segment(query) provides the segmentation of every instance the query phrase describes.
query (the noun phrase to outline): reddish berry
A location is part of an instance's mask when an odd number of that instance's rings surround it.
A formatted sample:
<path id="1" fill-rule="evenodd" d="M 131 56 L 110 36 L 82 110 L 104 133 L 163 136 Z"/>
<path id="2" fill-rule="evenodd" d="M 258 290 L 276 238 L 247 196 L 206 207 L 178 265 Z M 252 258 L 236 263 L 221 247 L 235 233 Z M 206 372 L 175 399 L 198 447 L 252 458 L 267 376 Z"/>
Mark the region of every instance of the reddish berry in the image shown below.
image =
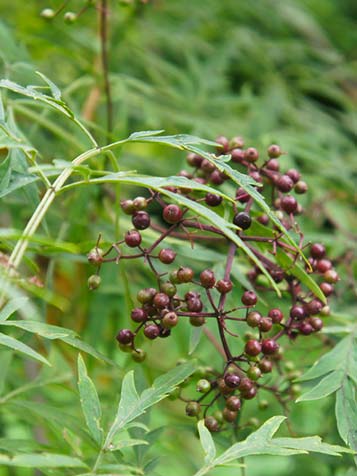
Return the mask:
<path id="1" fill-rule="evenodd" d="M 254 387 L 253 383 L 249 378 L 245 377 L 243 378 L 242 378 L 239 386 L 239 390 L 242 392 L 244 392 L 248 391 L 252 388 Z"/>
<path id="2" fill-rule="evenodd" d="M 289 214 L 297 212 L 298 204 L 296 200 L 293 196 L 289 195 L 282 197 L 281 202 L 281 207 L 285 212 Z"/>
<path id="3" fill-rule="evenodd" d="M 210 161 L 206 159 L 204 159 L 201 164 L 201 169 L 206 172 L 209 173 L 213 172 L 214 171 L 216 167 Z"/>
<path id="4" fill-rule="evenodd" d="M 245 150 L 245 159 L 249 162 L 255 162 L 258 160 L 259 156 L 258 150 L 252 147 L 250 147 Z"/>
<path id="5" fill-rule="evenodd" d="M 316 259 L 320 259 L 324 257 L 326 251 L 324 246 L 322 244 L 316 243 L 311 246 L 310 251 L 311 256 Z"/>
<path id="6" fill-rule="evenodd" d="M 227 386 L 231 388 L 237 388 L 239 385 L 241 381 L 241 379 L 238 375 L 234 374 L 226 374 L 224 378 L 224 381 Z"/>
<path id="7" fill-rule="evenodd" d="M 257 221 L 263 225 L 265 226 L 268 225 L 269 221 L 269 217 L 266 215 L 262 215 L 258 217 L 257 216 Z"/>
<path id="8" fill-rule="evenodd" d="M 259 324 L 259 328 L 261 331 L 262 332 L 268 332 L 271 330 L 272 326 L 272 321 L 270 318 L 266 317 L 262 318 Z"/>
<path id="9" fill-rule="evenodd" d="M 332 267 L 332 262 L 326 259 L 321 259 L 317 261 L 316 266 L 316 270 L 320 273 L 325 273 L 331 269 Z"/>
<path id="10" fill-rule="evenodd" d="M 203 304 L 201 300 L 198 298 L 192 298 L 187 301 L 187 307 L 188 311 L 193 312 L 201 312 L 203 308 Z"/>
<path id="11" fill-rule="evenodd" d="M 192 281 L 193 277 L 193 271 L 191 268 L 185 267 L 181 267 L 177 272 L 177 278 L 179 283 L 187 283 Z"/>
<path id="12" fill-rule="evenodd" d="M 162 263 L 166 264 L 170 264 L 174 261 L 176 257 L 176 253 L 171 249 L 167 248 L 168 249 L 164 249 L 160 250 L 159 255 L 159 259 Z"/>
<path id="13" fill-rule="evenodd" d="M 156 308 L 162 309 L 166 308 L 169 305 L 170 301 L 170 297 L 165 294 L 161 292 L 155 295 L 153 299 L 153 303 Z"/>
<path id="14" fill-rule="evenodd" d="M 323 277 L 326 282 L 331 284 L 335 283 L 339 280 L 339 276 L 337 272 L 335 270 L 331 269 L 324 273 Z"/>
<path id="15" fill-rule="evenodd" d="M 209 269 L 205 269 L 207 270 L 203 270 L 200 274 L 200 281 L 203 287 L 207 288 L 211 288 L 214 287 L 215 283 L 215 276 L 213 271 Z"/>
<path id="16" fill-rule="evenodd" d="M 258 340 L 251 339 L 250 341 L 249 339 L 245 346 L 245 353 L 250 356 L 257 356 L 262 350 L 262 346 Z"/>
<path id="17" fill-rule="evenodd" d="M 250 196 L 243 188 L 239 188 L 236 192 L 236 200 L 237 200 L 242 203 L 245 203 L 249 201 L 250 200 Z"/>
<path id="18" fill-rule="evenodd" d="M 235 421 L 237 417 L 237 412 L 235 411 L 229 410 L 228 408 L 224 408 L 223 411 L 223 416 L 224 420 L 230 423 Z"/>
<path id="19" fill-rule="evenodd" d="M 202 163 L 203 159 L 204 158 L 194 153 L 189 153 L 187 157 L 187 163 L 192 166 L 195 167 L 200 167 Z"/>
<path id="20" fill-rule="evenodd" d="M 268 161 L 266 165 L 266 168 L 272 171 L 279 171 L 280 167 L 279 161 L 275 159 L 272 159 Z"/>
<path id="21" fill-rule="evenodd" d="M 102 249 L 98 247 L 94 247 L 96 248 L 91 249 L 87 256 L 88 261 L 92 264 L 96 265 L 100 265 L 103 261 L 103 255 L 104 253 Z"/>
<path id="22" fill-rule="evenodd" d="M 232 290 L 233 284 L 230 280 L 226 280 L 222 279 L 222 280 L 217 281 L 216 285 L 216 289 L 222 294 L 224 294 L 228 293 Z"/>
<path id="23" fill-rule="evenodd" d="M 320 300 L 315 299 L 306 304 L 305 308 L 308 315 L 314 315 L 319 314 L 323 306 L 323 305 Z"/>
<path id="24" fill-rule="evenodd" d="M 175 224 L 179 222 L 182 219 L 183 213 L 181 209 L 178 205 L 174 204 L 171 204 L 164 207 L 163 212 L 163 217 L 166 222 L 170 224 Z"/>
<path id="25" fill-rule="evenodd" d="M 307 322 L 302 322 L 299 327 L 299 330 L 301 334 L 306 335 L 310 335 L 314 330 L 312 326 Z"/>
<path id="26" fill-rule="evenodd" d="M 116 337 L 117 341 L 121 344 L 128 344 L 132 342 L 134 338 L 134 334 L 131 330 L 127 329 L 123 329 L 121 330 L 120 330 Z"/>
<path id="27" fill-rule="evenodd" d="M 131 311 L 131 318 L 134 322 L 138 322 L 139 323 L 144 322 L 147 318 L 148 317 L 147 313 L 144 309 L 140 308 L 136 308 Z"/>
<path id="28" fill-rule="evenodd" d="M 283 315 L 282 311 L 278 308 L 274 308 L 269 311 L 268 315 L 271 319 L 274 324 L 279 324 L 283 319 Z"/>
<path id="29" fill-rule="evenodd" d="M 323 327 L 323 323 L 322 319 L 316 317 L 312 317 L 310 321 L 311 325 L 315 331 L 320 331 Z"/>
<path id="30" fill-rule="evenodd" d="M 245 156 L 245 153 L 243 149 L 239 148 L 236 148 L 231 151 L 231 158 L 232 162 L 239 163 L 240 163 L 244 160 Z"/>
<path id="31" fill-rule="evenodd" d="M 241 391 L 241 395 L 244 399 L 248 400 L 252 399 L 256 396 L 257 392 L 257 391 L 256 387 L 252 386 L 249 390 L 242 392 Z"/>
<path id="32" fill-rule="evenodd" d="M 219 431 L 219 424 L 217 420 L 213 416 L 209 416 L 204 419 L 205 427 L 211 432 L 215 432 Z"/>
<path id="33" fill-rule="evenodd" d="M 139 230 L 143 230 L 148 228 L 150 225 L 150 217 L 148 213 L 144 211 L 136 211 L 132 217 L 132 223 L 135 228 Z"/>
<path id="34" fill-rule="evenodd" d="M 243 305 L 248 306 L 250 307 L 255 305 L 257 302 L 257 298 L 256 294 L 252 291 L 245 291 L 241 298 L 241 303 L 242 301 Z"/>
<path id="35" fill-rule="evenodd" d="M 149 324 L 145 326 L 144 331 L 144 335 L 148 338 L 152 340 L 156 339 L 159 336 L 160 332 L 160 328 L 155 324 Z"/>
<path id="36" fill-rule="evenodd" d="M 276 353 L 279 348 L 279 346 L 277 342 L 273 339 L 264 339 L 262 342 L 262 352 L 267 355 L 270 355 Z"/>
<path id="37" fill-rule="evenodd" d="M 294 183 L 297 183 L 299 180 L 301 176 L 299 172 L 298 171 L 294 169 L 291 169 L 287 171 L 286 174 L 287 175 L 292 179 Z"/>
<path id="38" fill-rule="evenodd" d="M 287 175 L 281 175 L 277 181 L 276 180 L 276 185 L 279 190 L 280 191 L 284 193 L 291 191 L 294 185 L 294 183 L 292 179 Z"/>
<path id="39" fill-rule="evenodd" d="M 333 290 L 334 290 L 332 285 L 326 282 L 324 282 L 320 284 L 320 288 L 324 295 L 326 296 L 330 296 L 333 292 Z"/>
<path id="40" fill-rule="evenodd" d="M 239 411 L 241 407 L 241 403 L 240 399 L 236 396 L 232 395 L 233 396 L 228 397 L 226 401 L 226 406 L 229 410 L 234 411 Z"/>
<path id="41" fill-rule="evenodd" d="M 221 153 L 222 152 L 226 152 L 228 151 L 230 146 L 228 138 L 224 136 L 218 136 L 215 141 L 216 143 L 220 145 L 221 146 L 217 148 L 217 151 Z"/>
<path id="42" fill-rule="evenodd" d="M 132 248 L 137 247 L 141 244 L 142 238 L 140 233 L 136 230 L 129 230 L 125 235 L 125 242 L 127 246 L 132 247 Z"/>
<path id="43" fill-rule="evenodd" d="M 178 323 L 178 317 L 176 313 L 174 312 L 169 312 L 165 314 L 161 322 L 164 328 L 170 328 L 168 329 L 175 327 Z"/>
<path id="44" fill-rule="evenodd" d="M 269 373 L 272 371 L 273 365 L 271 361 L 267 359 L 262 359 L 259 364 L 259 367 L 262 373 Z"/>
<path id="45" fill-rule="evenodd" d="M 305 318 L 306 317 L 306 313 L 304 307 L 298 305 L 294 305 L 290 310 L 290 317 L 297 320 L 301 320 Z"/>

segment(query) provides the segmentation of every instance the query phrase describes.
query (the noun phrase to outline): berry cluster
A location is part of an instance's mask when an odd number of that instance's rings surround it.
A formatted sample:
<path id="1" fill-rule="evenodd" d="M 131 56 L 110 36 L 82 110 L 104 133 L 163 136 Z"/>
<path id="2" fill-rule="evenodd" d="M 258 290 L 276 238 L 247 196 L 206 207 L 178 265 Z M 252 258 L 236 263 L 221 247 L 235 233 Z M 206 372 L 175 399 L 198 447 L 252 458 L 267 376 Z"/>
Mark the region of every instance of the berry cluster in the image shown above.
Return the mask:
<path id="1" fill-rule="evenodd" d="M 239 137 L 230 140 L 219 136 L 216 158 L 230 153 L 232 165 L 253 178 L 260 193 L 271 200 L 270 206 L 286 228 L 296 233 L 300 237 L 298 250 L 290 245 L 267 215 L 261 213 L 248 192 L 242 188 L 226 187 L 225 193 L 230 190 L 235 199 L 227 204 L 220 193 L 208 193 L 188 188 L 166 187 L 171 192 L 216 208 L 217 213 L 229 214 L 239 236 L 258 259 L 290 303 L 287 311 L 275 306 L 260 312 L 257 293 L 273 291 L 261 269 L 254 265 L 246 274 L 252 288 L 244 290 L 239 297 L 234 296 L 231 274 L 237 252 L 236 244 L 225 237 L 220 229 L 190 215 L 190 210 L 168 202 L 164 194 L 148 189 L 148 197 L 138 197 L 120 202 L 123 212 L 131 217 L 133 228 L 127 231 L 122 239 L 105 251 L 98 244 L 88 255 L 89 261 L 100 269 L 103 263 L 132 259 L 143 259 L 154 275 L 156 286 L 142 289 L 137 294 L 138 306 L 131 311 L 131 320 L 136 324 L 134 330 L 121 328 L 116 338 L 122 351 L 131 353 L 134 360 L 139 362 L 145 360 L 145 351 L 137 346 L 137 337 L 141 333 L 149 340 L 168 337 L 181 320 L 187 320 L 194 327 L 204 326 L 209 319 L 216 321 L 220 342 L 220 351 L 225 361 L 223 369 L 204 368 L 199 370 L 196 390 L 202 395 L 195 399 L 187 399 L 182 394 L 182 389 L 178 389 L 172 394 L 187 402 L 186 411 L 188 416 L 200 416 L 202 411 L 209 431 L 221 431 L 228 423 L 237 422 L 241 407 L 246 400 L 255 399 L 260 389 L 271 392 L 284 407 L 298 391 L 292 380 L 297 376 L 290 363 L 285 364 L 287 372 L 283 373 L 282 352 L 279 342 L 282 336 L 293 342 L 299 335 L 306 336 L 318 332 L 323 326 L 322 317 L 329 314 L 329 307 L 317 297 L 292 273 L 280 266 L 274 256 L 279 252 L 285 253 L 293 264 L 300 259 L 304 236 L 294 217 L 304 211 L 291 191 L 302 195 L 308 188 L 295 169 L 281 172 L 279 157 L 284 154 L 279 146 L 271 145 L 267 151 L 267 158 L 259 162 L 259 152 L 254 147 L 244 148 L 243 140 Z M 218 277 L 211 268 L 195 271 L 184 264 L 176 265 L 177 256 L 174 250 L 164 246 L 164 240 L 171 236 L 189 240 L 194 247 L 194 242 L 209 240 L 210 245 L 227 246 L 227 256 L 224 274 Z M 328 297 L 333 293 L 333 284 L 339 280 L 323 245 L 314 242 L 309 249 L 310 257 L 305 264 L 307 272 L 316 275 L 322 294 Z M 187 160 L 193 171 L 183 170 L 178 174 L 196 182 L 219 187 L 230 179 L 210 161 L 195 153 L 188 153 Z M 159 233 L 159 237 L 148 247 L 142 247 L 142 234 L 149 227 Z M 98 273 L 89 277 L 89 287 L 94 290 L 101 283 Z M 240 338 L 240 350 L 233 352 L 228 336 Z M 272 386 L 267 380 L 276 367 L 280 382 Z M 247 326 L 248 332 L 241 332 L 241 325 Z M 262 407 L 266 406 L 265 401 L 259 401 Z M 153 204 L 154 213 L 148 212 Z"/>

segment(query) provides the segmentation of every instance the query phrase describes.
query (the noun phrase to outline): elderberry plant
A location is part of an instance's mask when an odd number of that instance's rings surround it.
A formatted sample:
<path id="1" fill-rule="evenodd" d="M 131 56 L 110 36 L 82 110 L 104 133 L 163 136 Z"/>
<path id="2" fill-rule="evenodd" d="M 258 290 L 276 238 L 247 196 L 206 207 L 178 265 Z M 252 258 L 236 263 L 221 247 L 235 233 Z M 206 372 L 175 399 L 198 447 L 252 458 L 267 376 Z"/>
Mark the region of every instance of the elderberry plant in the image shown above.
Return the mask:
<path id="1" fill-rule="evenodd" d="M 294 382 L 295 374 L 284 368 L 281 341 L 292 341 L 319 332 L 323 326 L 323 318 L 329 314 L 327 299 L 333 292 L 333 286 L 339 278 L 321 243 L 305 243 L 304 234 L 298 223 L 298 216 L 304 212 L 296 197 L 307 192 L 308 188 L 297 169 L 283 170 L 284 153 L 277 144 L 270 145 L 262 159 L 255 147 L 244 148 L 244 141 L 240 136 L 231 139 L 221 136 L 216 139 L 216 155 L 194 152 L 187 154 L 187 162 L 191 170 L 181 170 L 177 175 L 186 179 L 185 186 L 163 186 L 169 197 L 148 187 L 145 195 L 122 200 L 120 204 L 123 212 L 130 216 L 133 228 L 126 231 L 122 239 L 103 250 L 99 237 L 96 246 L 88 253 L 88 261 L 97 267 L 97 273 L 90 276 L 88 282 L 90 289 L 96 289 L 100 284 L 100 271 L 102 266 L 111 263 L 120 264 L 124 260 L 142 260 L 152 273 L 152 287 L 141 289 L 137 295 L 137 305 L 131 312 L 132 327 L 120 329 L 116 337 L 122 351 L 129 352 L 135 361 L 142 362 L 147 352 L 137 344 L 141 333 L 149 340 L 168 337 L 175 338 L 175 327 L 184 321 L 195 328 L 203 328 L 208 320 L 215 320 L 219 341 L 218 350 L 224 357 L 224 365 L 217 363 L 199 370 L 196 385 L 197 395 L 189 395 L 182 389 L 172 395 L 186 402 L 186 415 L 204 419 L 206 427 L 212 432 L 223 430 L 231 423 L 239 428 L 240 413 L 247 401 L 255 398 L 261 389 L 271 392 L 286 412 L 288 403 L 296 397 L 299 388 Z M 164 242 L 171 237 L 190 242 L 194 254 L 196 243 L 210 243 L 227 254 L 224 272 L 219 276 L 210 268 L 195 270 Z M 247 287 L 241 295 L 235 292 L 232 268 L 237 273 L 243 272 L 235 260 L 236 254 L 241 254 L 237 243 L 229 238 L 220 227 L 209 224 L 185 205 L 174 202 L 194 202 L 225 216 L 231 223 L 236 235 L 249 251 L 250 255 L 245 255 Z M 273 213 L 261 213 L 251 193 L 242 187 L 226 187 L 233 195 L 222 193 L 232 176 L 219 166 L 229 163 L 253 179 L 253 190 L 263 196 Z M 142 246 L 143 235 L 149 227 L 160 234 L 150 246 Z M 290 306 L 285 315 L 278 304 L 276 291 L 289 297 Z M 300 240 L 297 247 L 285 238 L 290 232 L 296 234 Z M 190 183 L 215 188 L 206 193 L 191 187 Z M 268 309 L 264 312 L 259 310 L 259 299 L 267 301 Z M 227 336 L 234 336 L 234 344 L 228 342 Z M 303 256 L 306 251 L 310 254 L 308 260 Z M 258 258 L 258 263 L 252 262 L 252 257 Z M 276 219 L 280 220 L 282 226 L 278 227 Z"/>

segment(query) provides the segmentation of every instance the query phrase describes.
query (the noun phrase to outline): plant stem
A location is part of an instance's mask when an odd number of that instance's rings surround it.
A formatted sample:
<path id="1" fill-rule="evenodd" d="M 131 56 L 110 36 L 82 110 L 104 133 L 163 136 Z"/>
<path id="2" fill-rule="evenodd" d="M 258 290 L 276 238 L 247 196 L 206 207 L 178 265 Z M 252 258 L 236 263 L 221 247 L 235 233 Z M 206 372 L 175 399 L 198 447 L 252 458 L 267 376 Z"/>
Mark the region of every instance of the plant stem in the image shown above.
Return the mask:
<path id="1" fill-rule="evenodd" d="M 107 0 L 101 0 L 99 11 L 99 22 L 101 49 L 101 58 L 103 74 L 104 84 L 104 88 L 106 99 L 107 128 L 107 134 L 108 138 L 110 137 L 113 129 L 113 107 L 111 89 L 110 81 L 109 76 L 109 63 L 108 40 L 108 27 L 109 9 Z"/>

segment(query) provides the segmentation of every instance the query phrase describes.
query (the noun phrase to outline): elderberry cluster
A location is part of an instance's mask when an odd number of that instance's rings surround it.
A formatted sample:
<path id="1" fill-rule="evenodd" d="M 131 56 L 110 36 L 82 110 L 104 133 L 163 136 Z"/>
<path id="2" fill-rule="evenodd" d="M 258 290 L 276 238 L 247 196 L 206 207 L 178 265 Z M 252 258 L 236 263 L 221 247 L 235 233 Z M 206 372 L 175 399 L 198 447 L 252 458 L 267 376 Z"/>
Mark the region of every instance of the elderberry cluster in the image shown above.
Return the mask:
<path id="1" fill-rule="evenodd" d="M 89 277 L 89 288 L 94 289 L 100 285 L 99 270 L 104 263 L 141 258 L 152 271 L 155 283 L 153 287 L 141 289 L 137 295 L 137 306 L 131 312 L 132 329 L 122 328 L 116 336 L 120 349 L 131 354 L 135 361 L 144 361 L 146 353 L 136 344 L 139 333 L 149 340 L 169 337 L 181 320 L 186 320 L 194 327 L 204 326 L 209 319 L 216 322 L 224 364 L 222 369 L 202 368 L 197 373 L 196 391 L 202 395 L 194 399 L 184 397 L 182 388 L 174 391 L 172 397 L 177 397 L 186 402 L 186 415 L 197 417 L 203 414 L 207 428 L 211 431 L 221 431 L 231 422 L 237 425 L 241 408 L 246 400 L 254 399 L 261 390 L 270 391 L 284 408 L 298 391 L 293 381 L 296 375 L 291 363 L 281 364 L 283 352 L 278 341 L 284 336 L 291 342 L 298 337 L 316 333 L 323 328 L 323 317 L 329 314 L 329 307 L 302 283 L 299 273 L 292 272 L 289 266 L 282 267 L 275 257 L 280 253 L 288 257 L 292 267 L 301 260 L 302 251 L 309 245 L 310 258 L 304 262 L 306 272 L 314 274 L 323 295 L 327 297 L 333 293 L 333 286 L 339 278 L 321 243 L 304 245 L 304 235 L 294 217 L 304 211 L 292 193 L 303 194 L 309 189 L 295 168 L 281 173 L 279 157 L 284 154 L 279 145 L 271 145 L 267 150 L 267 157 L 260 161 L 258 150 L 252 147 L 244 148 L 244 142 L 239 136 L 230 140 L 220 136 L 216 141 L 219 145 L 214 159 L 231 154 L 230 165 L 253 178 L 255 188 L 264 195 L 271 208 L 286 229 L 296 233 L 299 238 L 298 249 L 291 245 L 269 216 L 261 211 L 247 190 L 236 186 L 227 174 L 219 170 L 212 161 L 195 153 L 188 153 L 187 162 L 194 170 L 181 170 L 178 175 L 201 184 L 224 188 L 224 194 L 235 198 L 231 201 L 225 200 L 219 190 L 215 193 L 184 187 L 168 186 L 164 189 L 216 209 L 216 213 L 229 216 L 237 234 L 262 265 L 257 267 L 248 257 L 247 283 L 251 286 L 239 296 L 235 295 L 231 273 L 236 264 L 237 247 L 218 227 L 206 223 L 187 208 L 170 202 L 162 192 L 149 189 L 147 198 L 140 196 L 120 202 L 123 212 L 130 216 L 133 228 L 127 231 L 121 240 L 113 244 L 105 251 L 97 244 L 88 255 L 89 261 L 97 267 L 97 273 Z M 197 241 L 228 250 L 224 273 L 219 275 L 211 269 L 194 270 L 181 261 L 174 250 L 163 244 L 168 237 L 189 240 L 193 246 Z M 290 303 L 286 311 L 273 304 L 263 313 L 260 309 L 257 293 L 274 291 L 265 273 L 268 273 Z M 142 246 L 143 234 L 148 227 L 159 233 L 159 237 L 148 247 Z M 275 368 L 280 379 L 272 385 L 270 376 Z M 228 336 L 237 337 L 233 352 Z M 260 400 L 260 407 L 265 407 L 265 400 Z M 242 324 L 248 331 L 242 332 Z"/>

